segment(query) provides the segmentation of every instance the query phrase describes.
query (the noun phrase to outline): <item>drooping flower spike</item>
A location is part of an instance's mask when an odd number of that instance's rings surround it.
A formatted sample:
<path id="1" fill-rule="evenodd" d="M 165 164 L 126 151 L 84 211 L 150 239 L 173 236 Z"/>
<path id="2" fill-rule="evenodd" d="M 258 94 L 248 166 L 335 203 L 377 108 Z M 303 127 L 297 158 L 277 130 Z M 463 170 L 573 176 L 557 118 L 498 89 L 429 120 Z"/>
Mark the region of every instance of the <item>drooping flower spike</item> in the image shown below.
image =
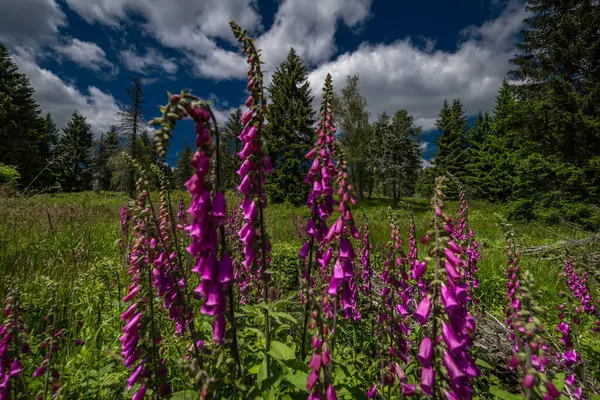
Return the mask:
<path id="1" fill-rule="evenodd" d="M 187 248 L 187 252 L 197 261 L 192 271 L 200 275 L 201 281 L 195 291 L 203 301 L 201 313 L 215 318 L 213 329 L 213 340 L 217 343 L 223 343 L 226 324 L 225 320 L 226 302 L 225 291 L 232 281 L 233 277 L 232 263 L 223 239 L 219 245 L 217 228 L 223 226 L 226 220 L 226 208 L 225 197 L 218 187 L 214 188 L 211 179 L 213 147 L 213 136 L 211 130 L 211 122 L 218 141 L 218 130 L 210 106 L 199 98 L 183 91 L 178 95 L 170 95 L 169 104 L 161 108 L 163 116 L 152 121 L 153 124 L 161 124 L 163 135 L 156 136 L 157 146 L 159 153 L 167 147 L 169 139 L 177 121 L 188 116 L 194 121 L 196 135 L 196 150 L 192 159 L 194 173 L 185 185 L 192 198 L 187 212 L 192 218 L 191 224 L 185 227 L 191 239 L 191 243 Z"/>
<path id="2" fill-rule="evenodd" d="M 19 300 L 17 290 L 10 290 L 6 297 L 4 304 L 4 322 L 0 327 L 0 399 L 11 399 L 11 389 L 16 388 L 23 369 L 21 362 L 23 361 L 22 356 L 30 352 L 29 346 L 24 336 L 25 332 L 22 315 L 24 311 Z M 17 389 L 12 393 L 18 393 Z"/>

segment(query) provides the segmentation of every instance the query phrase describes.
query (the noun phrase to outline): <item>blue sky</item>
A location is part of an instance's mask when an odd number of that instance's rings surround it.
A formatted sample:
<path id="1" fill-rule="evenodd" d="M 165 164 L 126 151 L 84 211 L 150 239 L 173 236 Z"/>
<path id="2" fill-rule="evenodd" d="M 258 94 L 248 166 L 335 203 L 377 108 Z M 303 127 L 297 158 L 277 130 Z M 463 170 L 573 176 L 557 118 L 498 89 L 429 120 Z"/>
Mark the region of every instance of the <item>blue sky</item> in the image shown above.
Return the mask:
<path id="1" fill-rule="evenodd" d="M 213 100 L 220 121 L 245 100 L 245 62 L 229 30 L 227 20 L 234 19 L 253 34 L 262 50 L 267 79 L 293 46 L 302 57 L 310 70 L 309 79 L 318 104 L 325 73 L 332 72 L 336 90 L 341 89 L 348 74 L 360 74 L 362 94 L 366 97 L 372 120 L 384 111 L 390 114 L 400 108 L 407 108 L 426 132 L 423 136 L 426 159 L 433 153 L 434 121 L 444 98 L 460 97 L 470 115 L 490 109 L 499 86 L 508 71 L 526 12 L 521 0 L 424 0 L 413 2 L 392 0 L 24 0 L 1 0 L 0 5 L 0 40 L 9 47 L 18 66 L 29 77 L 36 92 L 35 96 L 44 112 L 51 112 L 60 128 L 75 109 L 85 115 L 97 135 L 116 122 L 117 113 L 126 101 L 125 92 L 130 77 L 138 75 L 145 79 L 147 119 L 157 116 L 158 105 L 166 102 L 166 91 L 176 92 L 183 88 L 192 89 L 196 95 Z M 173 164 L 186 136 L 192 141 L 193 132 L 189 129 L 174 136 L 168 161 Z"/>

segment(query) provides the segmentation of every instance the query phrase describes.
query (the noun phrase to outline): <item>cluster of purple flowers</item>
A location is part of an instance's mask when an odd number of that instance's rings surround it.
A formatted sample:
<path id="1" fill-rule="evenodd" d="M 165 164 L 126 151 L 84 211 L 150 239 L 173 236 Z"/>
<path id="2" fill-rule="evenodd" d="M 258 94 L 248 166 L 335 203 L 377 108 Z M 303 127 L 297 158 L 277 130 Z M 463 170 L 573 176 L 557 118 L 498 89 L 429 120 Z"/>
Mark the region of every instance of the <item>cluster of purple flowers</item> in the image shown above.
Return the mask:
<path id="1" fill-rule="evenodd" d="M 30 353 L 28 343 L 20 340 L 20 336 L 24 330 L 23 323 L 21 316 L 23 312 L 19 302 L 14 295 L 10 294 L 5 298 L 4 311 L 4 323 L 0 327 L 0 399 L 10 399 L 11 385 L 11 380 L 16 385 L 16 380 L 22 372 L 22 367 L 18 357 L 22 353 Z"/>
<path id="2" fill-rule="evenodd" d="M 239 137 L 243 145 L 242 149 L 238 154 L 242 162 L 237 172 L 241 181 L 237 188 L 238 192 L 243 196 L 241 207 L 245 223 L 238 233 L 243 245 L 244 258 L 242 262 L 243 267 L 248 269 L 257 265 L 263 280 L 265 294 L 269 278 L 266 264 L 271 250 L 270 243 L 266 236 L 262 213 L 267 204 L 267 199 L 264 191 L 265 177 L 272 169 L 271 161 L 265 153 L 261 136 L 265 107 L 263 89 L 263 76 L 258 52 L 252 40 L 234 24 L 231 24 L 234 34 L 243 47 L 243 52 L 247 55 L 248 71 L 248 80 L 247 88 L 250 93 L 245 103 L 248 108 L 242 115 L 241 122 L 244 127 Z"/>
<path id="3" fill-rule="evenodd" d="M 465 280 L 465 252 L 453 239 L 454 225 L 452 218 L 444 214 L 443 180 L 438 178 L 432 203 L 435 211 L 433 225 L 434 231 L 427 234 L 425 242 L 433 235 L 435 242 L 431 253 L 436 255 L 435 274 L 431 302 L 433 306 L 432 337 L 424 337 L 421 342 L 418 357 L 422 364 L 420 389 L 426 395 L 432 395 L 436 389 L 435 376 L 446 377 L 446 385 L 440 385 L 442 391 L 447 399 L 472 399 L 471 381 L 481 373 L 470 354 L 475 327 L 474 319 L 468 309 L 470 299 L 469 288 Z M 421 324 L 429 313 L 429 305 L 425 297 L 415 313 L 415 318 Z M 435 360 L 439 353 L 447 374 L 435 373 L 438 366 Z M 441 324 L 442 341 L 438 343 L 438 324 Z M 442 264 L 445 272 L 445 280 L 440 277 Z"/>
<path id="4" fill-rule="evenodd" d="M 579 301 L 580 305 L 574 308 L 578 315 L 584 312 L 596 318 L 595 325 L 592 329 L 596 332 L 600 332 L 600 314 L 593 303 L 593 301 L 587 284 L 588 276 L 586 272 L 583 272 L 580 277 L 574 270 L 572 260 L 568 258 L 565 263 L 565 271 L 568 285 L 574 298 Z"/>

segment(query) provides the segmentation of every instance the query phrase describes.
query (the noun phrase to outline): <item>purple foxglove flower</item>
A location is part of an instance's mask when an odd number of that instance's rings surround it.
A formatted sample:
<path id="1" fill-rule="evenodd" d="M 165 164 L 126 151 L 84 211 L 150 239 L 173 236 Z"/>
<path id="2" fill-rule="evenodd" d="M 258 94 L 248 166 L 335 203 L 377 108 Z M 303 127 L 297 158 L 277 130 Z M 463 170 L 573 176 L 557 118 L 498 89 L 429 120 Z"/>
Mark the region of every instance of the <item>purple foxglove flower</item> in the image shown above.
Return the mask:
<path id="1" fill-rule="evenodd" d="M 553 381 L 548 380 L 546 383 L 546 387 L 549 393 L 552 398 L 556 398 L 560 397 L 560 393 L 552 382 Z"/>
<path id="2" fill-rule="evenodd" d="M 453 294 L 443 282 L 441 285 L 441 299 L 442 303 L 449 312 L 453 310 L 456 310 L 459 306 L 459 305 L 455 298 Z"/>
<path id="3" fill-rule="evenodd" d="M 233 270 L 232 261 L 230 257 L 227 252 L 224 252 L 219 263 L 218 278 L 218 282 L 225 285 L 229 284 L 232 280 Z"/>
<path id="4" fill-rule="evenodd" d="M 463 251 L 457 243 L 452 240 L 448 241 L 448 246 L 451 251 L 456 254 L 461 255 L 463 254 Z"/>
<path id="5" fill-rule="evenodd" d="M 447 260 L 446 260 L 444 264 L 447 275 L 449 279 L 456 282 L 456 281 L 460 281 L 462 279 L 461 275 L 457 272 L 454 266 Z"/>
<path id="6" fill-rule="evenodd" d="M 224 225 L 226 218 L 226 204 L 224 196 L 221 192 L 217 192 L 215 195 L 212 206 L 212 215 L 213 219 L 217 225 Z"/>
<path id="7" fill-rule="evenodd" d="M 244 112 L 241 118 L 241 121 L 242 125 L 246 125 L 249 123 L 253 116 L 253 111 L 250 109 Z"/>
<path id="8" fill-rule="evenodd" d="M 412 396 L 416 394 L 417 392 L 417 390 L 416 385 L 412 384 L 401 383 L 401 387 L 402 393 L 406 396 Z"/>
<path id="9" fill-rule="evenodd" d="M 418 280 L 419 279 L 424 275 L 426 271 L 427 265 L 425 261 L 420 261 L 422 262 L 417 263 L 411 273 L 414 280 Z"/>
<path id="10" fill-rule="evenodd" d="M 582 387 L 579 387 L 573 391 L 573 395 L 579 400 L 582 398 Z"/>
<path id="11" fill-rule="evenodd" d="M 462 261 L 458 258 L 456 254 L 455 254 L 449 249 L 447 248 L 443 250 L 446 257 L 446 259 L 453 267 L 458 268 L 462 265 Z"/>
<path id="12" fill-rule="evenodd" d="M 308 365 L 312 370 L 319 371 L 321 367 L 322 363 L 322 357 L 320 354 L 316 353 L 314 354 L 313 354 L 310 361 Z"/>
<path id="13" fill-rule="evenodd" d="M 126 320 L 130 320 L 135 313 L 137 307 L 137 303 L 134 303 L 128 307 L 121 315 L 121 319 L 124 321 Z"/>
<path id="14" fill-rule="evenodd" d="M 33 376 L 37 378 L 38 377 L 43 376 L 46 371 L 47 366 L 46 366 L 45 362 L 41 365 L 34 371 Z"/>
<path id="15" fill-rule="evenodd" d="M 373 385 L 375 386 L 371 387 L 367 394 L 367 398 L 370 399 L 371 399 L 376 395 L 377 389 L 377 385 Z"/>
<path id="16" fill-rule="evenodd" d="M 444 353 L 443 360 L 448 372 L 449 377 L 455 385 L 459 383 L 464 377 L 465 379 L 465 375 L 460 368 L 452 356 L 446 350 Z"/>
<path id="17" fill-rule="evenodd" d="M 414 317 L 420 325 L 424 325 L 427 321 L 430 313 L 431 307 L 431 300 L 430 296 L 425 296 L 421 301 L 418 306 L 414 314 Z"/>
<path id="18" fill-rule="evenodd" d="M 450 325 L 443 321 L 442 326 L 442 336 L 451 353 L 455 355 L 459 353 L 463 349 L 463 345 L 458 339 L 454 330 Z"/>
<path id="19" fill-rule="evenodd" d="M 417 357 L 423 366 L 428 367 L 430 366 L 430 362 L 433 352 L 433 347 L 432 340 L 428 337 L 424 337 L 421 342 L 418 353 Z"/>
<path id="20" fill-rule="evenodd" d="M 254 103 L 254 98 L 251 94 L 247 99 L 245 103 L 246 107 L 251 107 Z"/>
<path id="21" fill-rule="evenodd" d="M 224 336 L 226 327 L 226 323 L 224 314 L 220 312 L 215 321 L 215 323 L 213 329 L 213 340 L 218 343 L 223 343 Z"/>
<path id="22" fill-rule="evenodd" d="M 334 386 L 330 384 L 327 388 L 326 391 L 326 400 L 337 400 L 336 394 Z"/>
<path id="23" fill-rule="evenodd" d="M 127 389 L 131 391 L 132 388 L 139 379 L 141 377 L 144 364 L 142 361 L 134 370 L 127 380 Z"/>
<path id="24" fill-rule="evenodd" d="M 523 380 L 523 386 L 524 386 L 529 389 L 530 389 L 534 386 L 536 378 L 535 375 L 531 374 L 529 374 L 525 376 Z"/>
<path id="25" fill-rule="evenodd" d="M 314 370 L 312 370 L 307 379 L 307 390 L 310 391 L 311 391 L 317 382 L 319 378 L 319 377 L 318 373 Z"/>
<path id="26" fill-rule="evenodd" d="M 147 389 L 145 385 L 142 385 L 136 392 L 132 397 L 132 400 L 143 400 L 145 396 L 146 392 Z"/>
<path id="27" fill-rule="evenodd" d="M 330 354 L 327 347 L 326 347 L 323 349 L 322 356 L 323 365 L 328 365 L 330 362 L 331 361 Z"/>
<path id="28" fill-rule="evenodd" d="M 420 385 L 422 392 L 426 395 L 431 396 L 433 393 L 434 372 L 433 367 L 423 367 L 421 371 L 421 381 Z"/>
<path id="29" fill-rule="evenodd" d="M 302 247 L 299 253 L 299 255 L 298 257 L 303 260 L 307 258 L 310 248 L 310 244 L 309 242 L 305 242 L 305 243 Z"/>
<path id="30" fill-rule="evenodd" d="M 12 363 L 11 366 L 10 370 L 8 375 L 11 377 L 14 377 L 19 375 L 22 371 L 22 367 L 18 359 L 15 358 Z"/>

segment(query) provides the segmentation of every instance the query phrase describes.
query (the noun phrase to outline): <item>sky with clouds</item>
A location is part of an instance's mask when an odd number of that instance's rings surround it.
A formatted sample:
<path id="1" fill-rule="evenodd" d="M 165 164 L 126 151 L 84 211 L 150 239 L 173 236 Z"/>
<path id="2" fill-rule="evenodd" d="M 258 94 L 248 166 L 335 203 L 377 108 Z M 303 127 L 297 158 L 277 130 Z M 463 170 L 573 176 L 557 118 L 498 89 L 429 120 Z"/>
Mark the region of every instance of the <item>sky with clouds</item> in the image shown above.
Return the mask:
<path id="1" fill-rule="evenodd" d="M 1 0 L 0 5 L 0 40 L 9 48 L 18 67 L 30 80 L 42 110 L 52 114 L 59 127 L 63 127 L 75 109 L 85 116 L 97 135 L 117 122 L 118 112 L 126 101 L 126 89 L 131 76 L 144 77 L 147 120 L 158 115 L 158 105 L 166 103 L 166 91 L 176 92 L 185 87 L 199 96 L 213 100 L 220 121 L 245 100 L 245 61 L 229 29 L 228 21 L 233 19 L 252 34 L 262 52 L 267 79 L 293 46 L 309 68 L 309 80 L 318 104 L 325 75 L 331 72 L 336 90 L 341 89 L 348 75 L 359 74 L 361 92 L 367 99 L 368 109 L 373 120 L 383 111 L 391 114 L 400 108 L 406 108 L 427 133 L 423 137 L 426 144 L 435 134 L 435 120 L 444 99 L 461 98 L 469 115 L 490 109 L 502 80 L 508 72 L 526 13 L 522 0 L 423 0 L 411 3 L 394 0 L 29 0 Z M 168 162 L 174 162 L 187 134 L 191 144 L 193 131 L 174 136 Z M 427 158 L 434 148 L 425 144 Z"/>

